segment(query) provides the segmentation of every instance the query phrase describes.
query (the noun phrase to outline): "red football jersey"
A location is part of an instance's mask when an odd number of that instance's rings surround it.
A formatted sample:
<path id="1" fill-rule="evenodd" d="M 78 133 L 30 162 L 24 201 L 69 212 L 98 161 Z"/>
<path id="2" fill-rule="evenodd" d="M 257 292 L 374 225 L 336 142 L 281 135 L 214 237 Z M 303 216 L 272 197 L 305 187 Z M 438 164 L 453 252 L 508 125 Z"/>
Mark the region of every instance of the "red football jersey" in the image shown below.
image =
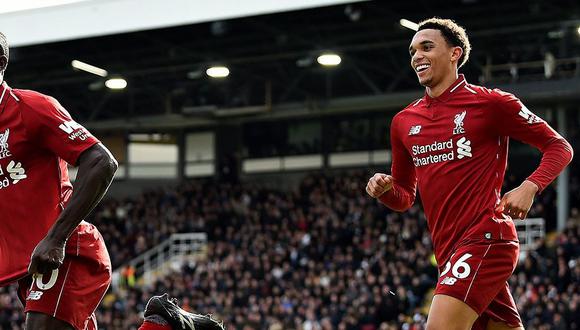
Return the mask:
<path id="1" fill-rule="evenodd" d="M 517 235 L 513 221 L 509 217 L 496 213 L 495 209 L 501 198 L 501 190 L 507 163 L 508 139 L 512 137 L 538 148 L 543 154 L 539 168 L 527 179 L 538 185 L 540 192 L 552 181 L 572 159 L 572 147 L 542 119 L 532 113 L 512 94 L 468 84 L 462 74 L 440 97 L 434 98 L 427 95 L 411 104 L 393 118 L 391 128 L 393 189 L 380 197 L 381 202 L 395 210 L 402 211 L 410 207 L 414 201 L 417 183 L 432 238 L 434 251 L 439 264 L 443 265 L 455 248 L 466 243 L 483 240 L 517 240 Z"/>
<path id="2" fill-rule="evenodd" d="M 44 237 L 59 215 L 66 204 L 72 192 L 72 186 L 68 178 L 67 163 L 75 165 L 80 154 L 86 149 L 99 142 L 84 128 L 71 119 L 67 111 L 53 98 L 32 91 L 12 89 L 4 82 L 0 87 L 0 270 L 0 286 L 16 280 L 26 274 L 32 252 L 37 243 Z"/>

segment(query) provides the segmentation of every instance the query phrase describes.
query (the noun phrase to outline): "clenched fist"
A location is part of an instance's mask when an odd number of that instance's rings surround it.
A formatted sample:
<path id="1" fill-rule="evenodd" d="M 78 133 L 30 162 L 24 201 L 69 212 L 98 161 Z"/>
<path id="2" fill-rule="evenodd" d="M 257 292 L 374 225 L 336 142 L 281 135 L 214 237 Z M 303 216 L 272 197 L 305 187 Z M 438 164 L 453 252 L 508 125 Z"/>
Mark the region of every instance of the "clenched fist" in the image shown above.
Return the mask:
<path id="1" fill-rule="evenodd" d="M 520 186 L 504 194 L 496 210 L 497 211 L 510 216 L 514 219 L 525 219 L 530 208 L 534 200 L 534 197 L 538 190 L 538 186 L 530 181 L 525 180 Z"/>
<path id="2" fill-rule="evenodd" d="M 378 198 L 393 187 L 393 177 L 389 175 L 382 173 L 375 173 L 369 180 L 366 187 L 366 191 L 370 196 L 374 198 Z"/>
<path id="3" fill-rule="evenodd" d="M 42 240 L 41 240 L 35 248 L 32 254 L 28 270 L 29 274 L 37 274 L 35 273 L 45 274 L 49 273 L 53 270 L 59 268 L 63 263 L 65 255 L 65 247 L 66 241 L 51 239 L 46 237 Z"/>

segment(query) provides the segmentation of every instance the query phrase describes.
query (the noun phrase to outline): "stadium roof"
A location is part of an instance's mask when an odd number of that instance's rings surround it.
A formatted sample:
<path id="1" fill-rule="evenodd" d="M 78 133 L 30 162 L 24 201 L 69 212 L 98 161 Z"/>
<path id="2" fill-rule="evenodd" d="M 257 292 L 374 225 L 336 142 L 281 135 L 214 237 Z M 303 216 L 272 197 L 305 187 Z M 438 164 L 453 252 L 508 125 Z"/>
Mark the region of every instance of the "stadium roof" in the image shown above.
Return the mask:
<path id="1" fill-rule="evenodd" d="M 466 27 L 473 45 L 472 58 L 463 70 L 472 82 L 477 83 L 486 64 L 542 60 L 547 50 L 559 58 L 580 56 L 580 36 L 577 30 L 580 23 L 580 4 L 576 1 L 501 1 L 455 0 L 446 2 L 424 1 L 373 1 L 218 21 L 13 48 L 6 78 L 13 87 L 35 89 L 56 97 L 81 121 L 95 121 L 151 115 L 180 114 L 186 109 L 222 109 L 294 102 L 307 103 L 345 97 L 355 97 L 418 90 L 416 79 L 409 66 L 408 44 L 414 32 L 399 25 L 400 19 L 405 18 L 415 22 L 431 16 L 450 17 Z M 112 76 L 123 76 L 128 82 L 128 87 L 120 92 L 103 87 L 105 78 L 72 69 L 72 60 L 80 60 L 105 69 Z M 325 51 L 337 52 L 342 58 L 341 64 L 335 68 L 321 67 L 315 59 Z M 206 77 L 205 69 L 216 64 L 227 65 L 231 74 L 223 80 Z"/>

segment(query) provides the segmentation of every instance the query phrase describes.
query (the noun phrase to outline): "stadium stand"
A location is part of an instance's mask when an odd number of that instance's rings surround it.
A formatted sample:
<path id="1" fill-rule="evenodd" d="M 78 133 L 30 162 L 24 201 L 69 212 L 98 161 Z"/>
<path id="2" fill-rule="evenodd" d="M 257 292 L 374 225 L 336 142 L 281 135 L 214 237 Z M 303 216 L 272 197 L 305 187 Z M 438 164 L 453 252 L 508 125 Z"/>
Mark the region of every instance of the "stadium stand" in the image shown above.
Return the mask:
<path id="1" fill-rule="evenodd" d="M 78 122 L 88 128 L 109 147 L 121 166 L 109 193 L 122 192 L 133 197 L 109 198 L 101 203 L 87 220 L 97 225 L 107 244 L 115 272 L 114 283 L 96 313 L 100 329 L 136 330 L 142 322 L 146 301 L 153 295 L 165 292 L 178 299 L 184 309 L 223 318 L 228 329 L 309 330 L 347 329 L 351 330 L 424 329 L 437 273 L 424 213 L 418 200 L 408 212 L 396 214 L 367 196 L 364 189 L 372 165 L 384 171 L 391 158 L 389 128 L 393 115 L 413 99 L 423 94 L 414 70 L 410 70 L 407 48 L 414 31 L 402 23 L 404 17 L 415 21 L 433 15 L 452 18 L 466 26 L 474 47 L 468 64 L 461 69 L 471 83 L 502 88 L 519 96 L 527 105 L 570 141 L 576 152 L 580 144 L 580 92 L 580 2 L 565 0 L 543 1 L 492 1 L 462 0 L 422 3 L 402 1 L 285 1 L 293 5 L 266 15 L 251 10 L 250 2 L 227 8 L 242 9 L 235 15 L 222 17 L 224 0 L 214 1 L 220 16 L 203 18 L 204 10 L 189 10 L 190 1 L 139 0 L 139 11 L 154 10 L 146 4 L 159 3 L 196 19 L 159 26 L 153 23 L 164 14 L 139 15 L 136 8 L 124 12 L 117 10 L 133 0 L 101 1 L 70 1 L 73 12 L 106 17 L 105 12 L 121 12 L 120 30 L 101 29 L 78 14 L 83 29 L 64 28 L 72 17 L 66 4 L 59 5 L 65 12 L 60 20 L 57 8 L 20 14 L 0 10 L 3 26 L 13 46 L 7 78 L 12 87 L 38 90 L 59 99 Z M 580 230 L 580 160 L 578 155 L 569 167 L 568 185 L 557 192 L 554 184 L 538 195 L 528 217 L 544 218 L 546 233 L 533 250 L 524 252 L 509 282 L 526 329 L 579 330 Z M 173 233 L 207 233 L 207 246 L 203 257 L 173 267 L 148 286 L 135 268 L 126 268 L 127 262 L 166 241 Z M 539 153 L 517 143 L 510 144 L 510 160 L 503 192 L 515 187 L 537 163 Z M 0 329 L 23 329 L 25 315 L 14 285 L 0 288 Z M 109 78 L 128 78 L 126 90 L 110 90 L 102 75 L 91 75 L 71 65 L 76 58 L 105 68 Z M 27 27 L 52 26 L 55 21 L 62 27 L 43 32 L 65 32 L 70 36 L 32 40 Z M 323 67 L 316 61 L 322 50 L 340 53 L 343 63 L 336 67 Z M 569 191 L 569 218 L 564 230 L 560 226 L 557 200 Z M 206 69 L 215 64 L 228 65 L 232 74 L 225 80 L 211 78 Z M 141 192 L 141 188 L 162 182 L 168 185 Z M 142 17 L 148 22 L 137 28 L 129 23 Z M 82 34 L 86 27 L 94 33 Z M 319 7 L 322 2 L 336 5 Z"/>
<path id="2" fill-rule="evenodd" d="M 209 233 L 207 257 L 159 280 L 150 288 L 140 286 L 138 281 L 125 281 L 124 289 L 108 293 L 97 314 L 102 329 L 136 329 L 140 323 L 142 311 L 147 300 L 153 293 L 166 292 L 180 299 L 185 309 L 214 314 L 224 319 L 229 329 L 421 329 L 425 322 L 431 291 L 438 273 L 433 264 L 430 241 L 422 211 L 417 205 L 404 214 L 390 212 L 360 192 L 369 173 L 359 171 L 330 176 L 317 174 L 305 177 L 297 190 L 291 193 L 256 185 L 221 183 L 210 181 L 188 181 L 177 187 L 145 192 L 136 199 L 108 200 L 95 212 L 93 221 L 102 231 L 116 266 L 166 239 L 171 233 L 203 231 Z M 552 233 L 521 261 L 510 282 L 527 329 L 576 329 L 580 323 L 578 316 L 580 268 L 579 231 L 580 212 L 574 207 L 567 229 L 560 233 Z M 4 329 L 15 329 L 23 322 L 20 304 L 13 288 L 0 291 L 0 323 Z M 550 187 L 533 209 L 530 216 L 545 216 L 545 204 L 554 203 Z"/>

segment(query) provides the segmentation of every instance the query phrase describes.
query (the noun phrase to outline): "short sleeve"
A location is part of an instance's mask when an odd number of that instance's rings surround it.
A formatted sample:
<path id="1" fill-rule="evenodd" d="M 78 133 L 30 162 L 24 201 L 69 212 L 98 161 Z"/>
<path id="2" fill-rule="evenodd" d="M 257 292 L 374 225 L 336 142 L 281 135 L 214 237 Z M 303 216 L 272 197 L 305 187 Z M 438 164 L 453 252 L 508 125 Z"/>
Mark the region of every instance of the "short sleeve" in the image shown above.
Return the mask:
<path id="1" fill-rule="evenodd" d="M 51 151 L 71 165 L 76 166 L 78 158 L 82 152 L 100 142 L 89 131 L 72 119 L 70 115 L 60 104 L 56 99 L 40 94 L 35 94 L 23 98 L 22 120 L 27 131 L 28 136 L 39 145 Z"/>

